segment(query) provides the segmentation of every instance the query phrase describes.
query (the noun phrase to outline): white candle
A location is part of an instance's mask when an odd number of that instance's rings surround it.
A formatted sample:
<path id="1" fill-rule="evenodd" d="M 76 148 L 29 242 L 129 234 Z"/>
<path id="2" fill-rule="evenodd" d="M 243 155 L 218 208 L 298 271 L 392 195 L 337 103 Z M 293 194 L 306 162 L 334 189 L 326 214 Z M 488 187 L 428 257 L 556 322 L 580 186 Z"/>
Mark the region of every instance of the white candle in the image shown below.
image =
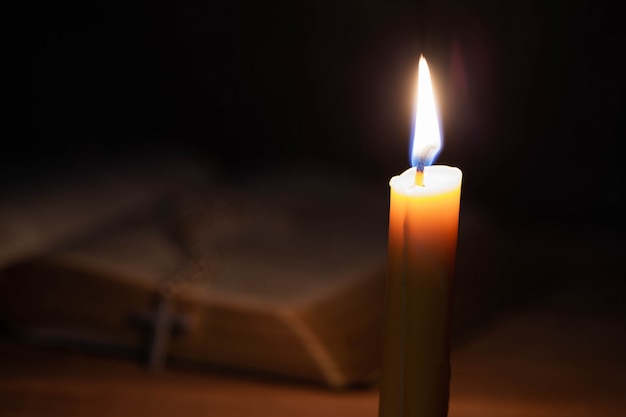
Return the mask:
<path id="1" fill-rule="evenodd" d="M 433 135 L 439 136 L 439 127 L 428 75 L 429 88 L 423 86 L 423 72 L 429 70 L 423 58 L 420 63 L 420 78 L 415 132 L 412 150 L 412 161 L 416 166 L 391 179 L 388 256 L 388 275 L 386 285 L 383 358 L 379 407 L 379 417 L 419 416 L 424 417 L 442 417 L 447 415 L 450 373 L 450 322 L 452 307 L 452 281 L 457 241 L 462 173 L 458 168 L 446 166 L 427 166 L 434 158 L 440 147 L 440 138 L 433 139 Z M 419 97 L 420 94 L 430 94 L 430 98 Z"/>

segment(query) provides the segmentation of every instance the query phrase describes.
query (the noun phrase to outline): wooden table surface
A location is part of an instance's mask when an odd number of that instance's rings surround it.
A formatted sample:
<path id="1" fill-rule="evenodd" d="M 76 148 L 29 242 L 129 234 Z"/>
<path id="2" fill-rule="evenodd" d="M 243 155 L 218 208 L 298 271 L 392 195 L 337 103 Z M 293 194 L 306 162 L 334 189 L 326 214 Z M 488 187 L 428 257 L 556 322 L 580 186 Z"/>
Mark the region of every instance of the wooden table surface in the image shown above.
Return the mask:
<path id="1" fill-rule="evenodd" d="M 626 417 L 626 336 L 622 293 L 602 285 L 587 286 L 576 284 L 511 310 L 453 346 L 450 417 L 584 417 Z M 64 350 L 21 345 L 6 338 L 0 344 L 0 415 L 9 417 L 40 416 L 138 417 L 145 416 L 234 416 L 277 417 L 310 416 L 377 417 L 378 393 L 376 386 L 335 392 L 309 385 L 221 371 L 173 366 L 156 374 L 149 373 L 140 363 L 126 357 L 80 353 Z"/>

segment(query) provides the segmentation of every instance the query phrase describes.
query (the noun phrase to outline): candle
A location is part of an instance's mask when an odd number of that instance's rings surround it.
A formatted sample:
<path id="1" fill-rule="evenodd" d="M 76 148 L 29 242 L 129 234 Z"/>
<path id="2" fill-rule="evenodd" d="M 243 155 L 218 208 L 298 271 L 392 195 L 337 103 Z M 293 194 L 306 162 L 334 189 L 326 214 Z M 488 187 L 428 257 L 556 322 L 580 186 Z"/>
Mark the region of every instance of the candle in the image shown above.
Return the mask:
<path id="1" fill-rule="evenodd" d="M 418 84 L 411 157 L 413 167 L 390 179 L 390 202 L 388 256 L 388 275 L 386 283 L 383 355 L 379 407 L 379 417 L 419 416 L 424 417 L 441 417 L 447 415 L 450 377 L 450 342 L 449 337 L 452 300 L 452 279 L 457 239 L 462 173 L 458 168 L 440 165 L 430 166 L 441 148 L 440 130 L 428 67 L 425 59 L 421 56 L 418 72 Z"/>

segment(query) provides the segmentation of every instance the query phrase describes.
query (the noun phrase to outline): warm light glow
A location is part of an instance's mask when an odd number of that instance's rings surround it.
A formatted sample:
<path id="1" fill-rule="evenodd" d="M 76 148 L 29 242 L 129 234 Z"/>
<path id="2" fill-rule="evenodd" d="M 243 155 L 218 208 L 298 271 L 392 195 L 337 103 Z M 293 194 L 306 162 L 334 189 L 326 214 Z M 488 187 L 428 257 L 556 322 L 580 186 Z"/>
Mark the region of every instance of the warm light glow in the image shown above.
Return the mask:
<path id="1" fill-rule="evenodd" d="M 420 168 L 431 165 L 441 149 L 441 139 L 440 128 L 432 85 L 428 65 L 424 57 L 421 55 L 418 70 L 418 82 L 416 96 L 413 135 L 411 146 L 411 160 L 412 166 Z"/>

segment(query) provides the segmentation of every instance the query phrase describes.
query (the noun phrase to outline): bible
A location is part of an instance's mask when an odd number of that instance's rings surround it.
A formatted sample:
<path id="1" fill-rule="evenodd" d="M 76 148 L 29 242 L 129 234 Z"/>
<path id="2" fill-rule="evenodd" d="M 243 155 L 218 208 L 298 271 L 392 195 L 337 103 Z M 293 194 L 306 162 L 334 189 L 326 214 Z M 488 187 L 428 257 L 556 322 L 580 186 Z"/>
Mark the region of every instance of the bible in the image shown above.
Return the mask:
<path id="1" fill-rule="evenodd" d="M 150 215 L 117 229 L 7 265 L 0 275 L 0 318 L 5 326 L 31 341 L 89 346 L 111 346 L 130 352 L 142 352 L 155 370 L 167 360 L 237 369 L 309 381 L 336 388 L 377 381 L 380 363 L 388 214 L 388 187 L 384 182 L 374 185 L 346 173 L 299 168 L 270 173 L 232 184 L 182 187 Z M 459 332 L 498 301 L 509 297 L 519 283 L 509 265 L 518 261 L 515 245 L 477 212 L 461 212 L 453 331 Z M 475 249 L 475 239 L 491 248 L 488 256 Z"/>

